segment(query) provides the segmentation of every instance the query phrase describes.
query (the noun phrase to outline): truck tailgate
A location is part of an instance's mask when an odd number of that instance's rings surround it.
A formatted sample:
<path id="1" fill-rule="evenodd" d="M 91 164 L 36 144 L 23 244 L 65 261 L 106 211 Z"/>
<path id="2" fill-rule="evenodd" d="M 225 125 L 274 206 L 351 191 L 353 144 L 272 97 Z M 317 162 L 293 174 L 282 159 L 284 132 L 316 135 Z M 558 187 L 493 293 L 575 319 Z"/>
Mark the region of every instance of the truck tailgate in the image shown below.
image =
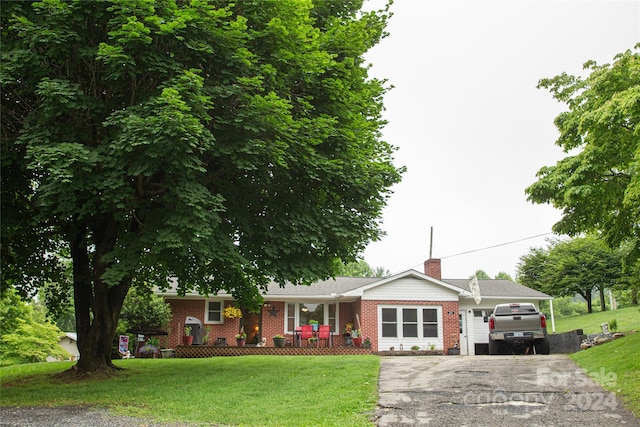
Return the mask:
<path id="1" fill-rule="evenodd" d="M 495 327 L 494 332 L 510 331 L 531 331 L 540 329 L 540 318 L 537 313 L 532 315 L 510 315 L 496 316 Z"/>

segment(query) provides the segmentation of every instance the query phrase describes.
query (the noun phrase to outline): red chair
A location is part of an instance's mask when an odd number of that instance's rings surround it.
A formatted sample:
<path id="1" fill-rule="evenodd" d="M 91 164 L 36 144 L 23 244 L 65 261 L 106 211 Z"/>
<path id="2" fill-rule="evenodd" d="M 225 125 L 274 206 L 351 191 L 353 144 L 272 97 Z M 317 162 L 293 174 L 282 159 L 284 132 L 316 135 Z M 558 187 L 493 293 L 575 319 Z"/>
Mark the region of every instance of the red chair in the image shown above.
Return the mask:
<path id="1" fill-rule="evenodd" d="M 301 332 L 300 337 L 301 343 L 305 341 L 309 343 L 308 339 L 314 337 L 313 325 L 301 325 Z"/>
<path id="2" fill-rule="evenodd" d="M 325 347 L 331 346 L 332 347 L 333 346 L 332 341 L 331 329 L 331 325 L 319 325 L 318 334 L 318 340 L 324 340 L 325 342 Z"/>

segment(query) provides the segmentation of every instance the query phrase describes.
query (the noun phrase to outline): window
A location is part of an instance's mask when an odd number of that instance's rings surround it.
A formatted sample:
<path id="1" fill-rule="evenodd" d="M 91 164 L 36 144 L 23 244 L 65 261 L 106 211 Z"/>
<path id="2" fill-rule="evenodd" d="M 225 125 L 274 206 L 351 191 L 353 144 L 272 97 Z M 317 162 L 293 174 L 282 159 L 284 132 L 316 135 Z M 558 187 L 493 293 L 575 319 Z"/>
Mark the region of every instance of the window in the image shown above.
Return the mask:
<path id="1" fill-rule="evenodd" d="M 423 326 L 423 337 L 438 337 L 438 309 L 426 309 L 426 308 L 422 310 Z"/>
<path id="2" fill-rule="evenodd" d="M 417 309 L 406 309 L 402 309 L 403 327 L 403 337 L 418 337 L 418 322 Z"/>
<path id="3" fill-rule="evenodd" d="M 382 307 L 380 313 L 382 338 L 439 338 L 439 326 L 440 311 L 439 307 L 432 308 L 408 307 Z"/>
<path id="4" fill-rule="evenodd" d="M 331 327 L 331 331 L 336 333 L 339 332 L 337 326 L 338 325 L 337 320 L 337 304 L 327 304 L 328 306 L 328 322 L 327 322 Z"/>
<path id="5" fill-rule="evenodd" d="M 337 333 L 338 317 L 337 303 L 287 303 L 287 331 L 292 332 L 296 326 L 307 324 L 312 319 L 317 320 L 321 324 L 329 324 L 331 327 L 332 333 Z"/>
<path id="6" fill-rule="evenodd" d="M 506 304 L 498 306 L 498 307 L 495 313 L 498 316 L 504 315 L 521 314 L 528 314 L 537 312 L 536 308 L 533 304 L 529 303 L 517 304 L 519 303 L 513 303 L 508 305 Z"/>
<path id="7" fill-rule="evenodd" d="M 287 304 L 287 331 L 291 332 L 294 331 L 296 323 L 296 304 L 295 304 L 289 303 L 291 304 Z"/>
<path id="8" fill-rule="evenodd" d="M 299 325 L 308 324 L 309 320 L 316 320 L 320 324 L 325 324 L 324 321 L 325 318 L 324 313 L 324 309 L 325 305 L 320 303 L 321 304 L 305 303 L 298 304 L 299 308 L 298 314 L 299 316 Z"/>
<path id="9" fill-rule="evenodd" d="M 397 337 L 397 312 L 396 308 L 382 308 L 382 337 Z"/>
<path id="10" fill-rule="evenodd" d="M 222 301 L 208 301 L 207 306 L 206 317 L 205 315 L 206 320 L 205 323 L 223 323 L 222 306 Z"/>

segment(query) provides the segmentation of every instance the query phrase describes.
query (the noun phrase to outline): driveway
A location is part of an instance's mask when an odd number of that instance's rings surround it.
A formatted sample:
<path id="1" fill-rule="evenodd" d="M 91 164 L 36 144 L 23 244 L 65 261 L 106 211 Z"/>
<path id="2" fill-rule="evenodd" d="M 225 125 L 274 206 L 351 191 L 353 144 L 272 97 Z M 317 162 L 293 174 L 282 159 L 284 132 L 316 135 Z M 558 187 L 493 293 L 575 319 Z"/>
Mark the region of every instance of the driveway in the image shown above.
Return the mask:
<path id="1" fill-rule="evenodd" d="M 587 375 L 565 355 L 527 356 L 408 356 L 382 358 L 379 385 L 379 406 L 376 412 L 378 426 L 424 425 L 445 426 L 536 426 L 617 425 L 640 426 L 640 420 L 633 417 L 632 413 L 626 410 L 619 399 L 596 384 L 591 377 L 599 376 L 611 384 L 615 384 L 615 374 L 603 370 Z"/>

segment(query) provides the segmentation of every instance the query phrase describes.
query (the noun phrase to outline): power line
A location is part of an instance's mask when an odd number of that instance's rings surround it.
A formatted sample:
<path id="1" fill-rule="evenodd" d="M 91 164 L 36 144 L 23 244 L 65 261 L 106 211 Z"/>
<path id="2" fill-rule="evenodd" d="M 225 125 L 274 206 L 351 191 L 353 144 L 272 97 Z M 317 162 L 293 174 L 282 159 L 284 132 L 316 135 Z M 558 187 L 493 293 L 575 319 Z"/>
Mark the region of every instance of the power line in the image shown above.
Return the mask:
<path id="1" fill-rule="evenodd" d="M 467 254 L 486 250 L 495 248 L 512 244 L 517 243 L 528 240 L 553 234 L 552 232 L 545 233 L 516 240 L 482 248 L 467 251 L 451 255 L 445 256 L 439 258 L 444 259 L 454 257 Z"/>
<path id="2" fill-rule="evenodd" d="M 449 258 L 471 253 L 477 252 L 490 249 L 520 242 L 548 235 L 555 234 L 551 232 L 545 233 L 533 236 L 527 237 L 512 241 L 498 244 L 491 246 L 483 248 L 476 249 L 442 257 L 438 257 L 441 259 Z M 424 265 L 422 262 L 410 265 L 409 269 L 413 269 L 417 267 Z M 390 273 L 390 276 L 405 271 L 405 269 Z"/>

